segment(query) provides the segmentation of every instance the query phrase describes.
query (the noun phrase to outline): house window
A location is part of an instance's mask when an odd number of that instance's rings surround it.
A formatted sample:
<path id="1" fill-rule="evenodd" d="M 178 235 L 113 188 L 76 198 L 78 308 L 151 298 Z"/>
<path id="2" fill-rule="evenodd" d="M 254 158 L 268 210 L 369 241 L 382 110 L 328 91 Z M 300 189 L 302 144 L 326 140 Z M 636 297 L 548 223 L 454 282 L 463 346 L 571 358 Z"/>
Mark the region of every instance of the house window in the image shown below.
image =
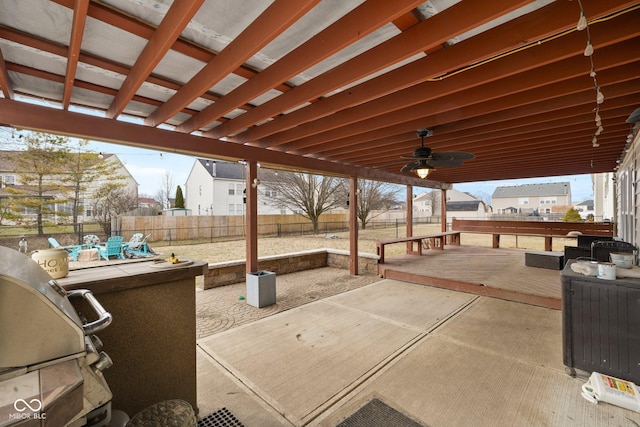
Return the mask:
<path id="1" fill-rule="evenodd" d="M 553 197 L 549 198 L 544 198 L 540 200 L 540 203 L 543 204 L 557 204 L 557 198 Z"/>
<path id="2" fill-rule="evenodd" d="M 236 194 L 239 195 L 243 194 L 244 187 L 243 184 L 236 184 L 235 187 Z"/>
<path id="3" fill-rule="evenodd" d="M 15 175 L 5 175 L 1 181 L 5 182 L 4 183 L 4 185 L 15 185 L 16 179 Z"/>
<path id="4" fill-rule="evenodd" d="M 231 215 L 235 215 L 235 204 L 229 204 L 228 207 L 228 214 Z"/>
<path id="5" fill-rule="evenodd" d="M 228 189 L 228 194 L 231 195 L 235 195 L 235 185 L 233 184 L 229 184 Z"/>
<path id="6" fill-rule="evenodd" d="M 528 205 L 529 203 L 529 199 L 527 198 L 519 198 L 518 200 L 518 204 L 523 205 Z"/>

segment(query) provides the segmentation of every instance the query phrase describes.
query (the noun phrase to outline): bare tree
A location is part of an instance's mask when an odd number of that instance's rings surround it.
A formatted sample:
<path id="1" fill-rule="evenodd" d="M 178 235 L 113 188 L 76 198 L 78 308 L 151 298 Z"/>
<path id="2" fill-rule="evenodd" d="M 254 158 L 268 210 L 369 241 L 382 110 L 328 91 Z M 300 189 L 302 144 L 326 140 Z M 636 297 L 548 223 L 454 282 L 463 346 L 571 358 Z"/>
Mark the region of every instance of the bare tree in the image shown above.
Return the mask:
<path id="1" fill-rule="evenodd" d="M 160 184 L 156 197 L 156 199 L 160 201 L 164 209 L 171 209 L 171 197 L 174 185 L 173 182 L 173 176 L 171 170 L 165 170 L 164 175 L 161 177 Z"/>
<path id="2" fill-rule="evenodd" d="M 341 178 L 303 173 L 283 171 L 260 170 L 266 185 L 276 192 L 276 202 L 279 207 L 285 207 L 312 221 L 314 234 L 318 234 L 318 224 L 320 215 L 329 210 L 344 205 L 346 200 L 345 187 Z"/>
<path id="3" fill-rule="evenodd" d="M 137 200 L 136 195 L 128 192 L 124 185 L 112 182 L 108 182 L 99 188 L 94 197 L 93 209 L 95 213 L 95 217 L 107 236 L 111 235 L 111 230 L 112 219 L 123 213 L 127 212 L 135 208 L 137 204 Z"/>
<path id="4" fill-rule="evenodd" d="M 115 181 L 124 177 L 117 174 L 115 166 L 111 163 L 103 161 L 100 156 L 96 153 L 86 149 L 89 142 L 86 140 L 81 140 L 78 144 L 76 153 L 70 153 L 64 160 L 60 167 L 67 173 L 63 175 L 61 180 L 66 189 L 68 199 L 72 204 L 72 221 L 75 227 L 77 227 L 78 218 L 80 214 L 84 209 L 82 197 L 86 192 L 88 186 L 99 178 L 104 177 L 109 181 Z"/>
<path id="5" fill-rule="evenodd" d="M 361 179 L 357 181 L 359 193 L 357 197 L 357 216 L 360 221 L 361 229 L 365 229 L 368 222 L 376 216 L 378 216 L 398 205 L 396 197 L 398 189 L 395 185 L 379 181 L 373 181 Z M 377 212 L 375 216 L 371 212 Z"/>

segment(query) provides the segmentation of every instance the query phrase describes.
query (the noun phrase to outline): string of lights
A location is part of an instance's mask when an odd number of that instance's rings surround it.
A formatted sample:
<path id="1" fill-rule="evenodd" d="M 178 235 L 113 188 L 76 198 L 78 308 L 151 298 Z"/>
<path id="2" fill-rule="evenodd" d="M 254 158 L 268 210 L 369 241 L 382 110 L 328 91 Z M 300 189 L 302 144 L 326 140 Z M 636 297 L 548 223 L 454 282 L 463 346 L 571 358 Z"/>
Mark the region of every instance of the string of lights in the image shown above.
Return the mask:
<path id="1" fill-rule="evenodd" d="M 585 13 L 581 0 L 577 0 L 580 10 L 580 16 L 576 28 L 578 31 L 582 31 L 586 30 L 587 42 L 584 52 L 584 56 L 588 57 L 590 62 L 590 69 L 589 76 L 593 79 L 594 89 L 596 93 L 596 104 L 594 109 L 595 115 L 595 122 L 596 130 L 592 139 L 592 147 L 595 148 L 599 147 L 598 137 L 604 130 L 601 117 L 599 113 L 601 104 L 604 102 L 604 96 L 597 82 L 597 75 L 593 59 L 594 49 L 591 40 L 590 26 Z"/>

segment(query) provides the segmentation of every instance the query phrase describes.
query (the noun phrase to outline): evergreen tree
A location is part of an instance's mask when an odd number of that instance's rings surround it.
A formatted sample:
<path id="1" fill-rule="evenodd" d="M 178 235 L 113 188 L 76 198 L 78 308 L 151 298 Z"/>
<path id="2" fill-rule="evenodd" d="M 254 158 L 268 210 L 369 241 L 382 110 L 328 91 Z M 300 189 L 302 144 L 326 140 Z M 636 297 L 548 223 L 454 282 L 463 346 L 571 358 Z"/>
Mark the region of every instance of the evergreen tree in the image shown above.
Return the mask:
<path id="1" fill-rule="evenodd" d="M 67 144 L 69 138 L 37 132 L 28 134 L 24 139 L 27 148 L 15 157 L 15 167 L 21 184 L 25 186 L 24 189 L 14 191 L 21 195 L 17 202 L 22 208 L 35 213 L 38 234 L 43 235 L 45 218 L 54 215 L 67 216 L 65 212 L 56 211 L 54 206 L 66 203 L 65 199 L 55 198 L 60 194 L 65 194 L 64 184 L 54 178 L 65 172 L 60 167 L 69 157 Z"/>
<path id="2" fill-rule="evenodd" d="M 578 211 L 573 208 L 570 208 L 566 213 L 561 221 L 566 222 L 582 222 L 583 220 Z"/>
<path id="3" fill-rule="evenodd" d="M 175 207 L 178 208 L 184 209 L 185 207 L 185 203 L 181 186 L 178 185 L 177 187 L 175 199 Z"/>

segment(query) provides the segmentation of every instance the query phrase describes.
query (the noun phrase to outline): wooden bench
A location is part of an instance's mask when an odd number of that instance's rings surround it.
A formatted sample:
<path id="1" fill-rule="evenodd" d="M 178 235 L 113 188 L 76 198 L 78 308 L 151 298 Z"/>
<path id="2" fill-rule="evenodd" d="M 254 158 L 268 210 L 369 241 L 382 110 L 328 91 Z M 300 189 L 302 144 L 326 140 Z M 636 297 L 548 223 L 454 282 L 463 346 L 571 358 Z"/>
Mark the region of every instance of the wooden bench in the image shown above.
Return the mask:
<path id="1" fill-rule="evenodd" d="M 499 248 L 500 236 L 504 234 L 510 235 L 539 237 L 544 238 L 545 246 L 545 251 L 552 251 L 552 237 L 565 238 L 577 237 L 569 234 L 572 232 L 578 232 L 582 234 L 606 236 L 613 236 L 614 228 L 614 224 L 609 222 L 588 222 L 578 223 L 547 221 L 508 221 L 486 220 L 475 220 L 453 219 L 452 224 L 452 230 L 477 234 L 492 234 L 492 248 Z"/>
<path id="2" fill-rule="evenodd" d="M 377 254 L 379 257 L 379 262 L 380 264 L 384 263 L 385 246 L 387 245 L 399 243 L 411 243 L 407 247 L 407 254 L 413 254 L 422 255 L 423 241 L 429 242 L 429 248 L 434 249 L 442 250 L 445 244 L 460 245 L 460 232 L 454 231 L 418 236 L 412 236 L 394 239 L 380 240 L 376 241 L 377 247 Z M 418 245 L 417 251 L 413 251 L 414 244 Z"/>

